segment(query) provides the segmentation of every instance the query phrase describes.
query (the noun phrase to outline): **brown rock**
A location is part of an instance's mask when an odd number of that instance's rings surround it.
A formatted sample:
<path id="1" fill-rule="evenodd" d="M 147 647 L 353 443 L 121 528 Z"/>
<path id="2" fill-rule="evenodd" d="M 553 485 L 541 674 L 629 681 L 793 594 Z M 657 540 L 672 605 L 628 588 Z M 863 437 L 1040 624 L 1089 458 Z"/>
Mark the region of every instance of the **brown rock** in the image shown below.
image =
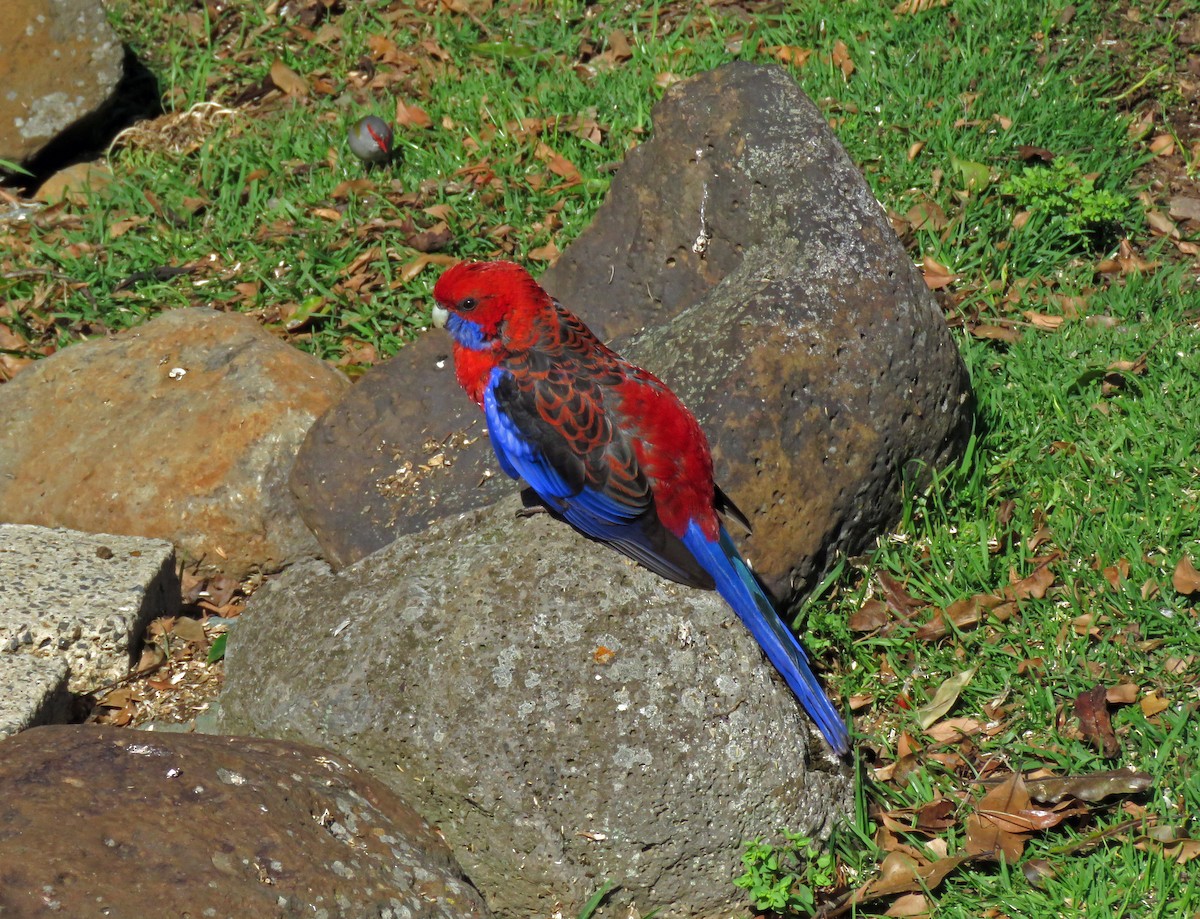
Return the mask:
<path id="1" fill-rule="evenodd" d="M 97 0 L 5 0 L 0 5 L 0 129 L 0 159 L 22 162 L 32 158 L 62 131 L 94 115 L 108 104 L 122 76 L 124 54 L 120 41 L 107 22 L 104 6 Z"/>
<path id="2" fill-rule="evenodd" d="M 544 285 L 618 348 L 663 378 L 697 414 L 716 450 L 719 482 L 754 517 L 757 537 L 750 550 L 756 569 L 780 595 L 813 576 L 834 550 L 856 551 L 896 517 L 905 466 L 929 469 L 950 460 L 969 434 L 972 406 L 966 372 L 939 311 L 867 185 L 812 103 L 783 69 L 736 63 L 674 86 L 654 111 L 654 138 L 630 153 L 595 220 L 543 279 Z M 315 425 L 298 456 L 292 480 L 304 515 L 332 561 L 348 564 L 400 533 L 418 531 L 439 515 L 486 503 L 511 484 L 479 483 L 492 470 L 478 412 L 456 390 L 448 364 L 437 365 L 451 348 L 434 340 L 406 350 L 365 376 L 353 396 Z M 436 450 L 455 460 L 409 490 L 388 490 L 383 480 L 403 469 L 421 469 Z M 451 399 L 432 394 L 439 387 L 455 390 Z M 687 347 L 672 349 L 674 335 Z"/>
<path id="3" fill-rule="evenodd" d="M 148 916 L 277 917 L 480 917 L 490 915 L 437 833 L 393 793 L 343 759 L 316 748 L 276 741 L 196 735 L 158 734 L 91 726 L 57 726 L 32 729 L 0 743 L 0 850 L 3 854 L 0 914 L 17 917 L 51 915 L 137 919 Z"/>
<path id="4" fill-rule="evenodd" d="M 312 421 L 341 395 L 349 383 L 328 365 L 277 340 L 249 318 L 199 308 L 168 311 L 142 327 L 105 339 L 72 346 L 28 368 L 0 389 L 0 521 L 172 540 L 185 558 L 238 578 L 255 570 L 274 571 L 319 549 L 298 515 L 287 482 L 296 449 Z"/>

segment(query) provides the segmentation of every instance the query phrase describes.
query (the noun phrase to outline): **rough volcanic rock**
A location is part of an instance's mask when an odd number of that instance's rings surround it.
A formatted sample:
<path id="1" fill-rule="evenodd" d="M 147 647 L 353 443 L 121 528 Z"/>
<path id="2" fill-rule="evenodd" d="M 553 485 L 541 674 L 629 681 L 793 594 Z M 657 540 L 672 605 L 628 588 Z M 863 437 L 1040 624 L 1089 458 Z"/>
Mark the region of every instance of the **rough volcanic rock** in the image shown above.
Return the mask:
<path id="1" fill-rule="evenodd" d="M 930 469 L 951 460 L 969 433 L 972 407 L 966 373 L 942 317 L 869 188 L 817 110 L 783 69 L 738 63 L 719 68 L 673 87 L 654 110 L 654 138 L 630 153 L 595 220 L 542 279 L 546 287 L 628 355 L 663 377 L 694 410 L 718 450 L 718 477 L 726 491 L 756 517 L 756 539 L 749 551 L 769 586 L 780 595 L 811 576 L 835 547 L 856 552 L 896 517 L 906 467 Z M 292 481 L 304 515 L 331 561 L 347 565 L 400 533 L 417 531 L 439 516 L 493 501 L 499 492 L 477 410 L 457 393 L 447 360 L 450 342 L 426 337 L 366 375 L 349 398 L 315 424 L 297 459 Z M 686 337 L 688 367 L 674 357 L 669 341 Z M 773 330 L 759 345 L 753 331 L 766 326 Z M 754 423 L 766 426 L 754 431 L 744 416 L 752 402 Z"/>
<path id="2" fill-rule="evenodd" d="M 33 157 L 62 131 L 105 109 L 122 77 L 124 54 L 120 41 L 107 22 L 104 6 L 97 0 L 5 0 L 0 6 L 0 127 L 0 158 L 21 163 Z"/>
<path id="3" fill-rule="evenodd" d="M 144 732 L 96 726 L 57 726 L 32 729 L 0 743 L 0 850 L 3 854 L 0 914 L 16 916 L 62 915 L 138 919 L 148 916 L 275 917 L 388 917 L 392 919 L 488 919 L 488 910 L 463 876 L 438 833 L 392 792 L 344 760 L 319 749 L 269 740 Z"/>
<path id="4" fill-rule="evenodd" d="M 271 571 L 320 551 L 299 517 L 287 483 L 295 453 L 309 426 L 349 386 L 344 377 L 326 364 L 279 341 L 247 317 L 198 308 L 167 311 L 149 323 L 113 338 L 77 344 L 29 367 L 0 390 L 0 521 L 161 538 L 173 542 L 186 559 L 237 578 L 256 570 Z"/>
<path id="5" fill-rule="evenodd" d="M 230 636 L 220 729 L 305 740 L 340 751 L 387 783 L 443 831 L 461 864 L 496 913 L 526 919 L 552 914 L 576 915 L 586 898 L 608 879 L 620 883 L 611 915 L 662 908 L 664 917 L 714 916 L 741 909 L 744 895 L 729 883 L 740 867 L 741 841 L 789 827 L 821 837 L 850 806 L 851 782 L 742 625 L 715 594 L 670 584 L 610 551 L 601 550 L 547 515 L 517 518 L 518 497 L 432 524 L 425 533 L 406 537 L 335 575 L 321 562 L 296 566 L 258 590 Z"/>

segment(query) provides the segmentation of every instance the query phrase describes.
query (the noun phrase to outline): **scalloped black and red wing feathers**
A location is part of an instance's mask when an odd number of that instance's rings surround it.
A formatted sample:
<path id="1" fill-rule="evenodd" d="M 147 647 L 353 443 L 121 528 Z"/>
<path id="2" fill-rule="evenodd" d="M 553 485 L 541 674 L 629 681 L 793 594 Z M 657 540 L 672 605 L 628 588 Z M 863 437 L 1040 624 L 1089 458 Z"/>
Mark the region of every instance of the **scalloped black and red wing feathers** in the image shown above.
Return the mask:
<path id="1" fill-rule="evenodd" d="M 690 586 L 717 590 L 739 616 L 838 754 L 846 753 L 850 744 L 844 723 L 813 674 L 798 640 L 780 619 L 720 522 L 718 511 L 746 520 L 714 483 L 709 445 L 694 417 L 660 380 L 608 349 L 579 318 L 551 299 L 521 267 L 507 262 L 459 264 L 444 272 L 433 292 L 453 336 L 456 375 L 469 396 L 483 408 L 496 458 L 507 475 L 525 480 L 549 510 L 587 536 L 615 548 L 662 576 Z"/>

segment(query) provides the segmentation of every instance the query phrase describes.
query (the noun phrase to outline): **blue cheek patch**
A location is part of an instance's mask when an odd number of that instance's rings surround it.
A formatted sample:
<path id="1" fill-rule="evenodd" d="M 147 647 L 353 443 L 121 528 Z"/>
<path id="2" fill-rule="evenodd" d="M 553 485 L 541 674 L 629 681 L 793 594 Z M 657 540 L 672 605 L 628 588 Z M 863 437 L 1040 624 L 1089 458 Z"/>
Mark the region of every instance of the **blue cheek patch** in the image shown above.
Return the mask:
<path id="1" fill-rule="evenodd" d="M 486 350 L 489 346 L 483 337 L 482 331 L 478 324 L 466 319 L 458 314 L 451 313 L 447 321 L 446 328 L 460 345 L 471 350 Z"/>

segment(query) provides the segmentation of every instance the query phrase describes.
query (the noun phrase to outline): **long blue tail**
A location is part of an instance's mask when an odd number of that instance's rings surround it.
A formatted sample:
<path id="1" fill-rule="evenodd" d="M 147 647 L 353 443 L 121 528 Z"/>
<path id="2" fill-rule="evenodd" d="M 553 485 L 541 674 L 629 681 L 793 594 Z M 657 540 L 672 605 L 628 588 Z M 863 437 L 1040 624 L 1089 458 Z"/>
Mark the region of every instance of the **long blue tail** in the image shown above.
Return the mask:
<path id="1" fill-rule="evenodd" d="M 717 591 L 737 614 L 782 676 L 836 753 L 844 756 L 849 750 L 849 736 L 843 720 L 812 672 L 805 653 L 798 640 L 778 615 L 738 552 L 724 526 L 720 530 L 719 541 L 707 540 L 694 522 L 683 535 L 683 542 L 714 579 Z"/>

